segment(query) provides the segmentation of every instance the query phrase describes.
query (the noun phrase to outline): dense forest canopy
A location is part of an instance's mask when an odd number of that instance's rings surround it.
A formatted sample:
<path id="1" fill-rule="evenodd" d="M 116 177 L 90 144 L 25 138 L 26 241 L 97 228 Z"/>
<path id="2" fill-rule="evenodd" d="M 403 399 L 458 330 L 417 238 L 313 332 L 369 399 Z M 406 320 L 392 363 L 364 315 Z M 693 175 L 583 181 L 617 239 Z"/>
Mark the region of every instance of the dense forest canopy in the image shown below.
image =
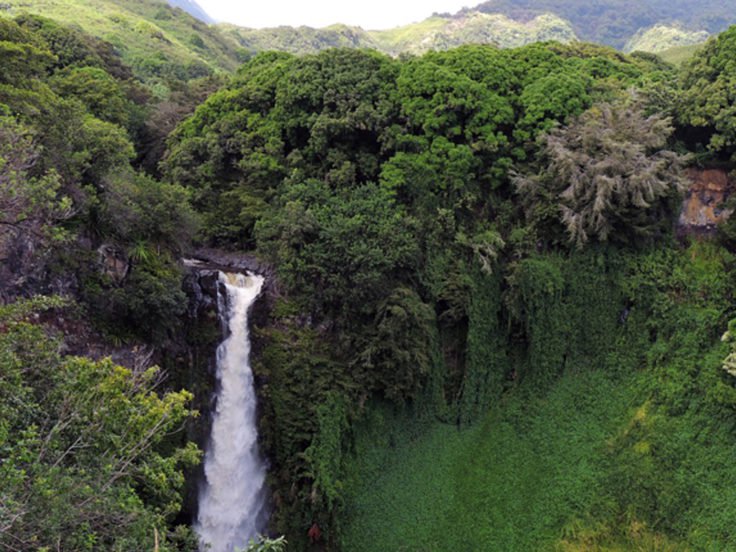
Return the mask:
<path id="1" fill-rule="evenodd" d="M 307 56 L 264 51 L 227 76 L 243 51 L 217 56 L 215 31 L 193 22 L 183 36 L 179 11 L 140 1 L 126 4 L 130 15 L 154 12 L 166 34 L 145 26 L 134 31 L 165 45 L 142 53 L 140 44 L 112 43 L 55 19 L 29 14 L 0 18 L 0 545 L 11 550 L 73 550 L 197 550 L 186 503 L 201 454 L 194 444 L 203 427 L 193 407 L 210 408 L 207 360 L 198 357 L 219 336 L 216 319 L 195 316 L 181 258 L 203 245 L 254 256 L 269 269 L 270 286 L 253 329 L 261 442 L 270 463 L 271 530 L 296 550 L 550 549 L 700 550 L 735 547 L 733 532 L 735 467 L 733 336 L 736 220 L 697 240 L 676 235 L 675 224 L 688 184 L 685 167 L 731 171 L 734 162 L 733 73 L 736 27 L 712 39 L 679 70 L 650 53 L 623 54 L 607 46 L 545 42 L 507 49 L 481 44 L 394 58 L 373 50 L 339 48 Z M 132 352 L 126 369 L 97 353 L 119 349 Z M 637 22 L 646 17 L 621 3 L 618 11 Z M 184 35 L 201 55 L 179 46 Z M 281 539 L 259 549 L 283 550 Z M 154 353 L 166 370 L 150 366 Z"/>

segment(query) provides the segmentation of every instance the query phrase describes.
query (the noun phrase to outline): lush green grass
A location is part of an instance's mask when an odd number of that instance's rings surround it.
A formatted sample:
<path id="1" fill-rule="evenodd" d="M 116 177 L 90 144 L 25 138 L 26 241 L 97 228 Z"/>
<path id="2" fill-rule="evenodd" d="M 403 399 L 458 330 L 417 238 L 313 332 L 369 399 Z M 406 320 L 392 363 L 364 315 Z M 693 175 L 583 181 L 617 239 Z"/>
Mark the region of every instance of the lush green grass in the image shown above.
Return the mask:
<path id="1" fill-rule="evenodd" d="M 679 66 L 693 57 L 696 53 L 702 49 L 703 45 L 702 43 L 700 44 L 673 47 L 658 53 L 659 56 L 664 60 L 674 65 Z"/>
<path id="2" fill-rule="evenodd" d="M 565 525 L 590 508 L 599 494 L 604 474 L 601 461 L 605 451 L 605 443 L 629 417 L 638 404 L 637 377 L 618 382 L 600 371 L 584 374 L 567 374 L 546 397 L 530 397 L 521 392 L 511 393 L 483 424 L 464 430 L 445 424 L 432 424 L 417 438 L 405 440 L 386 450 L 383 464 L 375 455 L 359 459 L 357 472 L 363 475 L 354 480 L 347 506 L 349 519 L 344 535 L 343 549 L 357 551 L 398 550 L 525 550 L 548 549 L 561 537 Z"/>
<path id="3" fill-rule="evenodd" d="M 736 500 L 736 451 L 730 422 L 719 427 L 702 414 L 691 413 L 679 418 L 669 417 L 646 398 L 652 391 L 652 379 L 640 372 L 621 379 L 598 372 L 565 375 L 546 396 L 531 397 L 519 391 L 507 396 L 483 424 L 465 430 L 439 423 L 407 431 L 402 417 L 373 412 L 372 429 L 356 447 L 357 456 L 347 488 L 346 517 L 342 540 L 344 551 L 424 551 L 641 550 L 646 551 L 725 550 L 736 545 L 729 527 Z M 642 521 L 641 509 L 671 510 L 671 517 L 653 524 Z M 628 502 L 628 511 L 620 512 L 616 504 Z"/>

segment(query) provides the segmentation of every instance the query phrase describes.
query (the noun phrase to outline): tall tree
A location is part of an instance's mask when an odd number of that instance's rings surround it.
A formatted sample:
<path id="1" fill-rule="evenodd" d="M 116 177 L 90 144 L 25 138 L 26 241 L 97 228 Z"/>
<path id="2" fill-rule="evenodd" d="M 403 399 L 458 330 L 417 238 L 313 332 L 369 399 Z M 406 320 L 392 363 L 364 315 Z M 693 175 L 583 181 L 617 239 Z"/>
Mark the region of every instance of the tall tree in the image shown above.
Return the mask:
<path id="1" fill-rule="evenodd" d="M 642 103 L 635 93 L 631 92 L 620 100 L 595 105 L 567 126 L 554 129 L 543 137 L 540 159 L 542 170 L 535 174 L 517 174 L 513 179 L 532 222 L 538 222 L 556 211 L 571 241 L 581 248 L 589 240 L 631 242 L 659 235 L 670 224 L 673 201 L 684 188 L 683 157 L 667 148 L 667 142 L 673 131 L 669 119 L 658 115 L 647 115 Z"/>

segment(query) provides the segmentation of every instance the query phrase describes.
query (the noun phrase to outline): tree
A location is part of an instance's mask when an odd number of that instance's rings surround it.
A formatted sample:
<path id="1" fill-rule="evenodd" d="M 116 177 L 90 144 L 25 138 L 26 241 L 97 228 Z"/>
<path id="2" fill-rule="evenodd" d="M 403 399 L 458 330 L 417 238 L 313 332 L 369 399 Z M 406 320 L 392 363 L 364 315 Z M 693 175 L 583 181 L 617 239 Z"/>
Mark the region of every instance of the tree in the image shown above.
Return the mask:
<path id="1" fill-rule="evenodd" d="M 283 536 L 273 539 L 261 535 L 258 540 L 251 540 L 244 552 L 285 552 L 287 543 L 286 539 Z"/>
<path id="2" fill-rule="evenodd" d="M 279 262 L 282 277 L 291 289 L 299 289 L 309 297 L 314 312 L 320 315 L 330 314 L 349 322 L 357 313 L 370 314 L 377 301 L 384 297 L 389 283 L 416 265 L 418 252 L 413 235 L 413 220 L 406 215 L 387 190 L 373 184 L 333 192 L 324 182 L 310 179 L 303 184 L 293 186 L 285 200 L 285 206 L 274 215 L 259 222 L 257 236 L 262 249 Z"/>
<path id="3" fill-rule="evenodd" d="M 164 442 L 191 413 L 187 405 L 193 396 L 186 391 L 158 393 L 163 378 L 159 369 L 140 367 L 133 370 L 114 365 L 111 361 L 61 356 L 59 342 L 48 335 L 33 315 L 45 309 L 65 306 L 59 299 L 39 298 L 0 307 L 0 455 L 0 548 L 12 550 L 139 550 L 152 548 L 154 529 L 164 536 L 162 550 L 171 550 L 172 539 L 185 538 L 180 530 L 176 536 L 167 534 L 167 524 L 181 507 L 182 468 L 198 462 L 199 452 L 193 444 L 178 446 Z"/>
<path id="4" fill-rule="evenodd" d="M 2 265 L 0 276 L 7 284 L 14 279 L 5 271 L 11 266 L 26 277 L 34 267 L 33 262 L 39 250 L 65 234 L 55 224 L 71 216 L 74 210 L 68 198 L 62 197 L 60 192 L 61 182 L 55 171 L 50 171 L 37 177 L 30 176 L 41 154 L 34 134 L 29 128 L 8 116 L 0 115 L 0 261 Z"/>
<path id="5" fill-rule="evenodd" d="M 678 123 L 701 132 L 692 134 L 698 136 L 703 134 L 707 145 L 711 151 L 733 157 L 736 153 L 736 119 L 734 115 L 736 108 L 736 69 L 733 62 L 736 51 L 736 27 L 733 27 L 708 41 L 703 49 L 694 55 L 681 74 L 682 97 L 676 109 Z"/>
<path id="6" fill-rule="evenodd" d="M 631 91 L 620 100 L 595 105 L 567 126 L 554 129 L 542 138 L 542 151 L 539 161 L 543 168 L 539 173 L 529 175 L 515 174 L 513 181 L 527 209 L 527 215 L 533 224 L 543 222 L 552 212 L 556 212 L 570 239 L 579 248 L 592 239 L 600 242 L 613 241 L 633 242 L 658 235 L 667 227 L 675 206 L 673 201 L 684 188 L 683 164 L 684 158 L 667 148 L 667 141 L 673 131 L 669 119 L 658 115 L 647 115 L 641 100 Z"/>
<path id="7" fill-rule="evenodd" d="M 23 29 L 16 22 L 2 17 L 0 21 L 0 85 L 30 86 L 32 80 L 41 78 L 48 67 L 54 60 L 54 56 L 48 50 L 40 39 L 27 30 Z M 0 86 L 0 90 L 4 87 Z"/>
<path id="8" fill-rule="evenodd" d="M 88 67 L 67 67 L 56 73 L 51 80 L 51 84 L 56 93 L 63 97 L 75 98 L 83 103 L 89 112 L 101 120 L 124 127 L 128 124 L 132 106 L 126 97 L 120 83 L 102 68 L 86 66 Z"/>

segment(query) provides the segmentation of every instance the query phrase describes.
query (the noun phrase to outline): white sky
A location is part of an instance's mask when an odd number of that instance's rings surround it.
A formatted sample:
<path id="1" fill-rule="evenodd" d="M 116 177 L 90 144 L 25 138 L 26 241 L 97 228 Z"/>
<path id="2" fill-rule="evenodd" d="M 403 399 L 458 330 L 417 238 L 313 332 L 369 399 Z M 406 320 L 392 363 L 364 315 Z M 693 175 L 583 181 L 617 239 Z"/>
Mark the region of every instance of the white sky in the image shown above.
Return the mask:
<path id="1" fill-rule="evenodd" d="M 481 0 L 318 0 L 197 0 L 200 5 L 216 20 L 254 28 L 270 27 L 279 25 L 323 27 L 336 23 L 343 23 L 362 27 L 368 30 L 386 29 L 422 20 L 436 12 L 446 12 L 455 13 L 464 7 L 477 5 Z"/>

